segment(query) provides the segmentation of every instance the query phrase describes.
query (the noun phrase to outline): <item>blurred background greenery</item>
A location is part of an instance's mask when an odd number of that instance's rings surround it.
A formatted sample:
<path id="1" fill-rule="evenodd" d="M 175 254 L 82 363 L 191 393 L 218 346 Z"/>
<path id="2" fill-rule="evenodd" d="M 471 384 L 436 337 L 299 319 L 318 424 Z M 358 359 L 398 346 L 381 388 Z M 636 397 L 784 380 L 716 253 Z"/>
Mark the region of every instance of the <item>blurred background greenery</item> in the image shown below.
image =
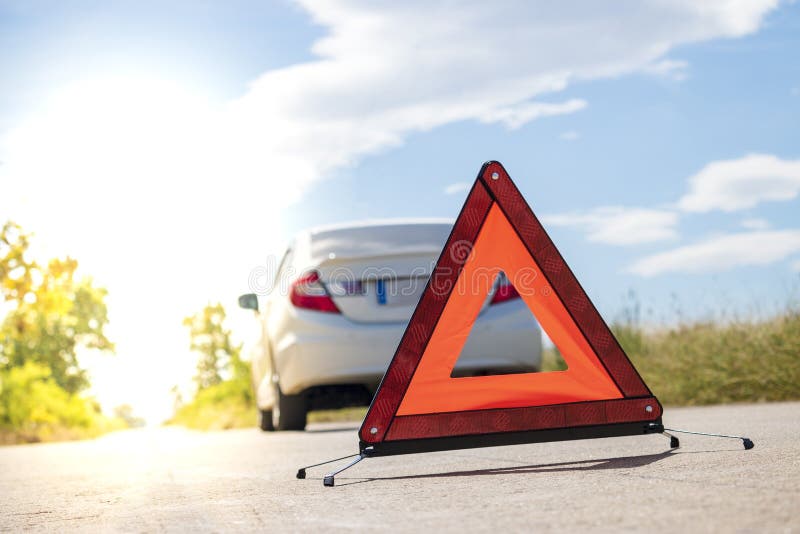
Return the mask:
<path id="1" fill-rule="evenodd" d="M 106 336 L 104 330 L 108 322 L 104 289 L 94 285 L 91 278 L 76 278 L 77 261 L 69 257 L 52 259 L 42 266 L 29 258 L 30 236 L 13 222 L 5 222 L 0 233 L 0 290 L 2 294 L 2 321 L 0 325 L 0 443 L 11 443 L 92 437 L 111 430 L 123 428 L 141 423 L 130 412 L 129 407 L 120 407 L 116 415 L 104 415 L 98 403 L 84 394 L 89 385 L 88 373 L 79 365 L 78 352 L 82 350 L 112 354 L 115 346 Z"/>
<path id="2" fill-rule="evenodd" d="M 249 364 L 241 359 L 241 344 L 233 344 L 231 331 L 225 326 L 226 313 L 222 305 L 217 303 L 205 306 L 201 311 L 184 319 L 183 324 L 188 330 L 191 349 L 198 356 L 197 370 L 194 380 L 198 392 L 190 402 L 184 403 L 176 386 L 175 390 L 175 415 L 167 422 L 205 430 L 215 430 L 251 426 L 255 426 L 257 421 Z"/>

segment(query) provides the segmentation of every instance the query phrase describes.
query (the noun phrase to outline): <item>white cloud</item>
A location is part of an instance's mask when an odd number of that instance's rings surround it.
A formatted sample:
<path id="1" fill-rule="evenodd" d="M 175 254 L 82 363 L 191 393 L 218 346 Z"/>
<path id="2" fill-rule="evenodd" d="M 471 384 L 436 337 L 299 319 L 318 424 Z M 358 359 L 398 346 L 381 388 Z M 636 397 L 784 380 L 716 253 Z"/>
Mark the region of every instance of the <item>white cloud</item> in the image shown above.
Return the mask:
<path id="1" fill-rule="evenodd" d="M 680 199 L 678 204 L 681 209 L 691 212 L 708 212 L 714 210 L 735 211 L 752 207 L 764 201 L 782 201 L 794 199 L 800 191 L 800 160 L 782 160 L 773 155 L 751 154 L 739 159 L 718 161 L 710 163 L 689 179 L 689 192 Z"/>
<path id="2" fill-rule="evenodd" d="M 489 110 L 480 117 L 481 121 L 486 123 L 501 122 L 510 129 L 517 129 L 528 122 L 539 118 L 563 114 L 569 114 L 584 109 L 587 105 L 586 100 L 576 99 L 572 99 L 562 103 L 527 102 L 520 104 L 502 108 Z"/>
<path id="3" fill-rule="evenodd" d="M 630 245 L 647 243 L 671 239 L 678 237 L 675 228 L 678 222 L 678 214 L 671 211 L 641 208 L 615 207 L 603 207 L 586 212 L 578 212 L 541 216 L 542 221 L 546 224 L 556 226 L 581 228 L 586 232 L 588 241 L 605 243 L 615 245 Z"/>
<path id="4" fill-rule="evenodd" d="M 795 260 L 790 264 L 790 268 L 794 271 L 796 272 L 800 272 L 800 260 Z"/>
<path id="5" fill-rule="evenodd" d="M 800 251 L 800 230 L 784 230 L 780 231 L 758 231 L 726 235 L 711 238 L 695 244 L 680 247 L 640 259 L 629 268 L 630 272 L 646 277 L 667 273 L 703 273 L 718 272 L 742 266 L 767 265 L 783 259 Z"/>
<path id="6" fill-rule="evenodd" d="M 675 81 L 684 81 L 687 77 L 686 72 L 688 68 L 688 62 L 681 60 L 662 59 L 646 66 L 643 70 L 647 73 L 656 76 L 671 79 Z"/>
<path id="7" fill-rule="evenodd" d="M 451 195 L 468 191 L 472 185 L 469 183 L 463 182 L 460 182 L 447 185 L 444 190 L 444 194 Z"/>
<path id="8" fill-rule="evenodd" d="M 256 139 L 262 154 L 275 151 L 306 162 L 310 173 L 323 176 L 331 168 L 352 163 L 366 154 L 400 144 L 408 133 L 462 120 L 500 121 L 512 129 L 538 117 L 575 112 L 586 105 L 579 98 L 556 104 L 538 102 L 534 99 L 563 90 L 571 81 L 614 77 L 650 67 L 676 45 L 714 38 L 739 36 L 757 30 L 764 14 L 777 5 L 776 0 L 695 2 L 687 0 L 616 3 L 611 10 L 608 5 L 588 6 L 584 3 L 511 1 L 500 3 L 402 2 L 376 3 L 364 0 L 333 0 L 321 3 L 304 0 L 300 2 L 317 23 L 330 29 L 328 34 L 312 47 L 319 60 L 268 72 L 253 83 L 248 94 L 236 104 L 248 138 Z"/>
<path id="9" fill-rule="evenodd" d="M 751 230 L 766 230 L 771 226 L 767 220 L 759 218 L 748 218 L 741 221 L 741 226 L 746 229 Z"/>
<path id="10" fill-rule="evenodd" d="M 570 141 L 574 141 L 580 138 L 580 133 L 576 131 L 572 130 L 568 131 L 566 131 L 559 135 L 560 140 Z"/>

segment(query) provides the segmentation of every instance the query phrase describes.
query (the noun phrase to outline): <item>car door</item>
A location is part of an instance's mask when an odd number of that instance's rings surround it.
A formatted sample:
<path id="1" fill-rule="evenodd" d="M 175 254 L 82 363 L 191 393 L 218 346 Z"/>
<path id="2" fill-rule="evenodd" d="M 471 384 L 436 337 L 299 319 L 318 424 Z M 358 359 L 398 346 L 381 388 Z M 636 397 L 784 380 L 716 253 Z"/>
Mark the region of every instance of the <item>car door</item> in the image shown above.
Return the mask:
<path id="1" fill-rule="evenodd" d="M 254 381 L 257 385 L 256 393 L 258 405 L 262 409 L 270 409 L 274 402 L 274 393 L 271 386 L 271 381 L 275 372 L 272 350 L 273 344 L 273 336 L 269 325 L 275 325 L 275 315 L 283 312 L 279 300 L 286 297 L 282 294 L 281 282 L 285 277 L 288 269 L 292 261 L 294 248 L 291 244 L 284 254 L 279 264 L 269 295 L 263 301 L 263 308 L 260 312 L 261 339 L 257 356 L 253 361 L 253 369 Z"/>

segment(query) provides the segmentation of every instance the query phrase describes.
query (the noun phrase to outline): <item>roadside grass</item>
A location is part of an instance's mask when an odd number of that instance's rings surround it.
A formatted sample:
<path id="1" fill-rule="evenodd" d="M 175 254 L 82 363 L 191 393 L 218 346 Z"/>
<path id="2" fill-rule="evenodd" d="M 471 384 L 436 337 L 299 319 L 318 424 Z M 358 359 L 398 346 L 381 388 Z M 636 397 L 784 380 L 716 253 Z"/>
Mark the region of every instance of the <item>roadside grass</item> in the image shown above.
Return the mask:
<path id="1" fill-rule="evenodd" d="M 640 329 L 629 326 L 615 327 L 615 333 L 646 382 L 663 404 L 674 405 L 700 405 L 741 402 L 782 401 L 800 399 L 800 309 L 791 309 L 778 316 L 767 320 L 755 321 L 738 320 L 724 324 L 701 322 L 647 334 Z"/>
<path id="2" fill-rule="evenodd" d="M 131 428 L 123 419 L 108 416 L 98 413 L 93 416 L 93 420 L 88 426 L 80 427 L 72 427 L 65 424 L 49 424 L 33 426 L 24 429 L 0 428 L 0 445 L 9 445 L 92 439 L 113 431 Z"/>
<path id="3" fill-rule="evenodd" d="M 309 412 L 308 417 L 308 422 L 312 423 L 329 422 L 339 422 L 362 421 L 366 415 L 367 407 L 350 407 L 346 408 L 331 410 L 322 410 Z"/>
<path id="4" fill-rule="evenodd" d="M 800 310 L 791 309 L 772 319 L 756 321 L 737 320 L 722 324 L 710 321 L 685 324 L 671 328 L 648 331 L 633 324 L 619 324 L 611 326 L 615 335 L 646 383 L 664 405 L 702 405 L 741 402 L 780 401 L 800 399 Z M 543 359 L 543 371 L 563 370 L 564 366 L 559 364 L 560 357 L 556 348 L 546 349 Z"/>

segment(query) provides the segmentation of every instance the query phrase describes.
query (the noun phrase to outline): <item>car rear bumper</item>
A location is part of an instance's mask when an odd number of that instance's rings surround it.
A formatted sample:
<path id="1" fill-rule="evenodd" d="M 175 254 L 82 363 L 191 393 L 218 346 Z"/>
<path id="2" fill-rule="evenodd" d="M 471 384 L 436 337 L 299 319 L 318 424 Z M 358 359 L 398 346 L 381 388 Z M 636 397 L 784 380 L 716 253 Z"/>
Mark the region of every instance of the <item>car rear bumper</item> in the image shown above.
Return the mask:
<path id="1" fill-rule="evenodd" d="M 315 386 L 329 385 L 362 384 L 373 390 L 383 376 L 405 330 L 405 324 L 367 324 L 355 323 L 340 316 L 313 312 L 301 312 L 298 316 L 293 329 L 275 345 L 274 354 L 281 390 L 286 394 L 297 394 Z M 492 306 L 478 318 L 456 366 L 457 375 L 466 375 L 489 371 L 523 372 L 541 369 L 541 330 L 522 301 L 513 301 Z"/>

